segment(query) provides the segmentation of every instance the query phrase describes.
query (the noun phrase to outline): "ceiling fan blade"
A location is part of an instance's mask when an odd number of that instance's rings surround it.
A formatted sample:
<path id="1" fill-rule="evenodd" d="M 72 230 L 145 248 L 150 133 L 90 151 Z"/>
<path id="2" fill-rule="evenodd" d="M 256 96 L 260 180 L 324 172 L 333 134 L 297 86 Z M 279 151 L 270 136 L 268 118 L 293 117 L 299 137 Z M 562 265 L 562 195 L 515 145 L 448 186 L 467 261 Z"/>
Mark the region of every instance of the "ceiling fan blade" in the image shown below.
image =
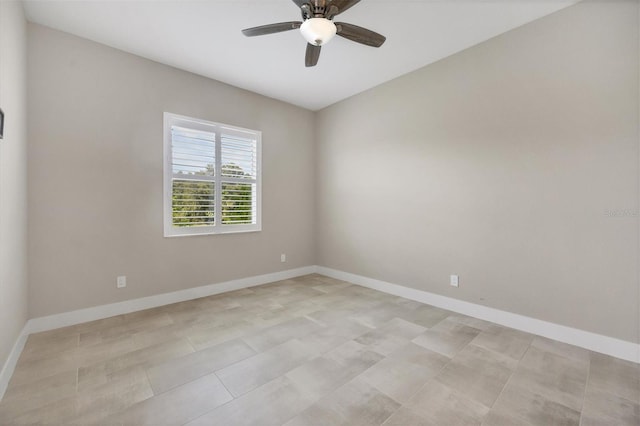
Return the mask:
<path id="1" fill-rule="evenodd" d="M 352 24 L 335 22 L 337 29 L 336 34 L 352 41 L 374 47 L 380 47 L 385 41 L 387 37 L 372 31 Z"/>
<path id="2" fill-rule="evenodd" d="M 303 7 L 301 6 L 310 2 L 307 0 L 293 0 L 293 2 L 299 7 Z"/>
<path id="3" fill-rule="evenodd" d="M 242 32 L 245 36 L 250 37 L 263 35 L 293 30 L 301 27 L 302 22 L 296 21 L 292 21 L 290 22 L 284 22 L 265 25 L 251 28 L 243 29 Z"/>
<path id="4" fill-rule="evenodd" d="M 330 4 L 335 6 L 338 8 L 338 12 L 334 14 L 336 15 L 342 13 L 358 3 L 359 3 L 360 0 L 331 0 Z"/>
<path id="5" fill-rule="evenodd" d="M 321 50 L 321 46 L 316 46 L 309 43 L 307 45 L 305 59 L 305 67 L 311 67 L 316 65 L 318 61 L 320 54 Z"/>

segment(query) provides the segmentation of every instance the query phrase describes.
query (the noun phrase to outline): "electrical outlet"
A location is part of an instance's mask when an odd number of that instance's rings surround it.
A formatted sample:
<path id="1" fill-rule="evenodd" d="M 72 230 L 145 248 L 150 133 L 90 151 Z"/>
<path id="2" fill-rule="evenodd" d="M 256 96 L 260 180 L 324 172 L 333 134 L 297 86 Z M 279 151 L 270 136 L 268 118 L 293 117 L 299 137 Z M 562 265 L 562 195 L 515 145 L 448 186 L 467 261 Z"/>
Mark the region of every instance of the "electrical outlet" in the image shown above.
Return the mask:
<path id="1" fill-rule="evenodd" d="M 282 263 L 286 262 L 286 254 L 283 253 L 283 255 L 282 253 L 280 259 Z"/>
<path id="2" fill-rule="evenodd" d="M 126 276 L 118 276 L 117 279 L 117 288 L 125 288 L 127 284 L 126 283 Z"/>
<path id="3" fill-rule="evenodd" d="M 459 287 L 459 276 L 457 275 L 451 275 L 450 278 L 450 285 L 455 287 Z"/>

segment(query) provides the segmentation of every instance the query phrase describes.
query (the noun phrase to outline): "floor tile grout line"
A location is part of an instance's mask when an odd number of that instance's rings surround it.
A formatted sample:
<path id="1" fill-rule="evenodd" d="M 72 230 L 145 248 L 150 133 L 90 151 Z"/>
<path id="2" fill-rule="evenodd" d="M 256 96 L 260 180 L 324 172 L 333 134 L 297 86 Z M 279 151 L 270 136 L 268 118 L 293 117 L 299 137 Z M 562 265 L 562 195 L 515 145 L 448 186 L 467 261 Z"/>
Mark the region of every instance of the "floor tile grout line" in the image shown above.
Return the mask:
<path id="1" fill-rule="evenodd" d="M 477 329 L 479 332 L 474 338 L 469 341 L 457 351 L 441 369 L 428 380 L 436 380 L 437 382 L 437 377 L 452 363 L 457 356 L 469 346 L 474 346 L 479 348 L 499 355 L 503 355 L 490 349 L 481 346 L 475 345 L 473 343 L 479 335 L 486 330 Z M 509 377 L 502 388 L 500 392 L 494 401 L 491 407 L 488 407 L 484 404 L 470 397 L 470 399 L 488 408 L 488 410 L 485 416 L 489 414 L 498 399 L 506 387 L 517 367 L 520 361 L 518 360 L 514 360 L 517 362 L 516 366 L 512 372 L 511 370 Z M 428 381 L 417 392 L 413 394 L 411 398 L 412 398 L 422 390 L 430 382 Z M 450 317 L 447 316 L 433 326 L 436 326 L 448 318 Z M 440 381 L 439 383 L 449 389 L 455 390 Z M 444 331 L 444 333 L 450 334 L 450 331 Z M 531 344 L 530 342 L 527 351 Z M 523 354 L 520 358 L 525 355 Z M 433 328 L 432 326 L 429 330 Z M 445 356 L 447 355 L 441 354 Z M 474 328 L 474 327 L 468 326 Z"/>
<path id="2" fill-rule="evenodd" d="M 76 371 L 76 387 L 75 385 L 76 391 L 76 395 L 78 394 L 79 380 L 79 372 L 80 366 L 77 366 Z M 79 351 L 80 345 L 80 335 L 78 332 L 77 339 L 77 348 Z"/>
<path id="3" fill-rule="evenodd" d="M 502 388 L 500 392 L 495 399 L 492 404 L 490 408 L 489 406 L 490 411 L 493 410 L 496 404 L 499 400 L 500 398 L 507 388 L 519 366 L 521 361 L 524 357 L 531 347 L 531 343 L 530 342 L 527 348 L 523 353 L 519 360 L 517 360 L 516 364 L 513 370 L 510 374 L 509 377 Z"/>
<path id="4" fill-rule="evenodd" d="M 144 370 L 147 383 L 152 393 L 152 397 L 151 398 L 155 397 L 160 394 L 158 392 L 157 394 L 153 387 L 148 373 L 148 368 L 145 367 Z"/>
<path id="5" fill-rule="evenodd" d="M 227 386 L 222 379 L 215 370 L 212 374 L 216 375 L 215 376 L 225 389 L 232 398 L 231 400 L 224 404 L 222 405 L 225 405 L 230 402 L 239 398 L 249 393 L 250 391 L 238 396 L 235 396 Z"/>
<path id="6" fill-rule="evenodd" d="M 184 336 L 186 337 L 182 337 L 193 350 L 192 354 L 193 353 L 198 352 L 198 350 L 188 337 L 189 336 Z M 188 354 L 183 355 L 186 356 L 190 354 Z"/>
<path id="7" fill-rule="evenodd" d="M 585 386 L 583 396 L 582 404 L 580 412 L 579 422 L 578 425 L 582 425 L 582 422 L 584 410 L 584 406 L 586 399 L 587 390 L 589 386 L 589 384 L 591 373 L 591 362 L 592 364 L 591 356 L 589 356 L 589 364 L 588 368 L 587 377 L 585 381 Z"/>
<path id="8" fill-rule="evenodd" d="M 448 358 L 448 361 L 435 373 L 415 392 L 408 398 L 406 403 L 401 403 L 400 407 L 395 411 L 397 412 L 403 407 L 413 412 L 406 404 L 410 401 L 426 387 L 431 381 L 436 379 L 436 378 L 453 360 L 455 356 L 450 358 L 447 356 L 434 351 L 433 352 Z M 451 389 L 449 386 L 443 384 L 446 388 Z M 389 420 L 387 418 L 384 423 L 385 423 Z M 424 349 L 431 350 L 426 348 Z M 423 416 L 418 416 L 421 417 Z"/>
<path id="9" fill-rule="evenodd" d="M 434 380 L 453 360 L 453 356 L 445 363 L 430 377 L 427 380 L 422 386 L 407 398 L 406 403 L 403 403 L 394 399 L 383 391 L 379 389 L 374 385 L 371 385 L 379 391 L 393 400 L 399 403 L 401 405 L 379 426 L 382 426 L 396 413 L 403 408 L 410 410 L 406 405 L 412 398 L 425 388 L 430 381 Z M 438 354 L 446 357 L 447 356 L 438 353 L 427 348 L 424 349 Z M 384 357 L 383 359 L 389 359 L 388 357 Z M 443 384 L 446 387 L 450 389 L 449 387 Z M 383 360 L 380 360 L 377 364 Z"/>

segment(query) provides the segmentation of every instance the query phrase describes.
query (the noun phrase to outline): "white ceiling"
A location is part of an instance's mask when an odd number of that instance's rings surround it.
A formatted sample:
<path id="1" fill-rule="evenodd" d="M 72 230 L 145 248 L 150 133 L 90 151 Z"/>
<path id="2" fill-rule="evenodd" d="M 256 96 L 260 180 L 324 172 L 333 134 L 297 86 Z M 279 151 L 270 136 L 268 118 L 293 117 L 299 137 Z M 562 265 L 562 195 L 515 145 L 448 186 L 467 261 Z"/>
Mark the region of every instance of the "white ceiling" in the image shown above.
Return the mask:
<path id="1" fill-rule="evenodd" d="M 253 38 L 243 37 L 240 29 L 276 22 L 300 20 L 300 11 L 291 0 L 118 0 L 106 1 L 84 0 L 26 0 L 24 9 L 29 20 L 150 59 L 309 109 L 317 110 L 486 40 L 490 38 L 573 4 L 579 0 L 364 0 L 335 19 L 368 28 L 387 36 L 387 42 L 378 50 L 337 37 L 323 47 L 318 66 L 305 69 L 304 62 L 305 42 L 297 30 Z"/>

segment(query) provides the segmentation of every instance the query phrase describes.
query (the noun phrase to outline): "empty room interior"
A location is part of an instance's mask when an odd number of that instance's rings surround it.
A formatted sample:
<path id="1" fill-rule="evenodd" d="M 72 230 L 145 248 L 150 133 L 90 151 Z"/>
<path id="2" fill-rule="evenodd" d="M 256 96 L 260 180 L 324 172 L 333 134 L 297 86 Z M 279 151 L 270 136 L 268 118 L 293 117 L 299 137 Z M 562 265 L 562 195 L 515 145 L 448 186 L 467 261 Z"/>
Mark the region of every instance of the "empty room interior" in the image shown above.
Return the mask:
<path id="1" fill-rule="evenodd" d="M 0 0 L 0 425 L 238 425 L 277 426 L 640 425 L 640 4 L 639 0 L 104 0 Z"/>

